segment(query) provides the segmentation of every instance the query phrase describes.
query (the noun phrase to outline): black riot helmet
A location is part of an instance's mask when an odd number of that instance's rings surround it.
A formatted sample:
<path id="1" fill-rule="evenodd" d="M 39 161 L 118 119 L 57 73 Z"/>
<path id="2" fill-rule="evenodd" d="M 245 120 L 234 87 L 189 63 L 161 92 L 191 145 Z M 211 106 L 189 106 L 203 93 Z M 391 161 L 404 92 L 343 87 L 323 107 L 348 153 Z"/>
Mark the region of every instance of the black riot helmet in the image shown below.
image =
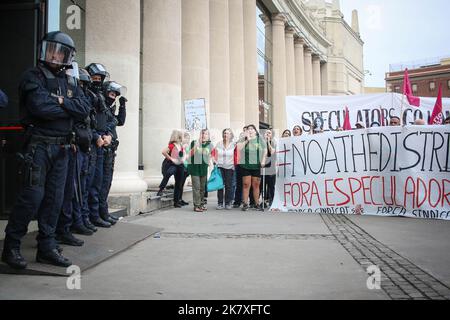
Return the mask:
<path id="1" fill-rule="evenodd" d="M 103 90 L 106 95 L 108 95 L 109 92 L 115 92 L 117 98 L 118 97 L 120 96 L 125 97 L 127 93 L 127 88 L 118 83 L 114 81 L 106 81 L 103 86 Z"/>
<path id="2" fill-rule="evenodd" d="M 89 74 L 85 69 L 81 68 L 79 68 L 79 80 L 88 84 L 92 82 L 92 80 Z"/>
<path id="3" fill-rule="evenodd" d="M 106 70 L 105 66 L 103 64 L 97 63 L 91 63 L 85 68 L 91 77 L 95 75 L 97 75 L 101 76 L 102 80 L 101 79 L 102 82 L 110 80 L 109 79 L 109 74 Z"/>
<path id="4" fill-rule="evenodd" d="M 55 31 L 47 34 L 42 40 L 40 53 L 39 60 L 47 64 L 52 64 L 56 65 L 60 67 L 67 67 L 71 66 L 76 53 L 75 44 L 71 37 L 65 33 L 59 31 Z"/>

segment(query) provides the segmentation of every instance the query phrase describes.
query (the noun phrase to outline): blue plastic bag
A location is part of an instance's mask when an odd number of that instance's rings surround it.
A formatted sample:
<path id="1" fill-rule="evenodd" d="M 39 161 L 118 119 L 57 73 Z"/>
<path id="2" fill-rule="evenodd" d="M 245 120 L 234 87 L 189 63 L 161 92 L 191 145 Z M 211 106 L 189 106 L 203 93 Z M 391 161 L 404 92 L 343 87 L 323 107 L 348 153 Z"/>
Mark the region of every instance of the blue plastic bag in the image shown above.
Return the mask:
<path id="1" fill-rule="evenodd" d="M 207 184 L 207 191 L 210 192 L 211 192 L 223 189 L 224 188 L 224 184 L 221 172 L 217 166 L 215 166 L 211 173 L 210 177 Z"/>

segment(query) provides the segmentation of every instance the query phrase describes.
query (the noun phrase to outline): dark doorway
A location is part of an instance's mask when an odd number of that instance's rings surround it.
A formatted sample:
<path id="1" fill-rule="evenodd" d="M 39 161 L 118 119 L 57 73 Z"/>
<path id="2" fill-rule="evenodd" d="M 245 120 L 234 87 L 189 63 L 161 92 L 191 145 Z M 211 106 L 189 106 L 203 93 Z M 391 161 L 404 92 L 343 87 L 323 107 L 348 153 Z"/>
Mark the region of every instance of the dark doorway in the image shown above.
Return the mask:
<path id="1" fill-rule="evenodd" d="M 0 87 L 7 95 L 9 99 L 8 107 L 0 109 L 0 219 L 6 218 L 11 210 L 20 186 L 16 153 L 20 151 L 22 142 L 23 131 L 20 126 L 20 117 L 18 91 L 19 80 L 23 72 L 36 64 L 38 43 L 45 30 L 45 1 L 31 0 L 12 1 L 4 0 L 0 3 L 0 37 L 2 44 L 0 52 Z"/>

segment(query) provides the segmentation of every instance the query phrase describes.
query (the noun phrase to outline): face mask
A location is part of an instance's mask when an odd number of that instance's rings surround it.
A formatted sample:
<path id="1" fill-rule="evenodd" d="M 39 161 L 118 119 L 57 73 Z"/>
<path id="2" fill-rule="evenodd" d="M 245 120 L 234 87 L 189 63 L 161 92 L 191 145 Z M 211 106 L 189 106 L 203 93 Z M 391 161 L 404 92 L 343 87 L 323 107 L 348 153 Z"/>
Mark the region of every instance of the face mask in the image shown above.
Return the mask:
<path id="1" fill-rule="evenodd" d="M 95 93 L 99 93 L 101 91 L 102 87 L 102 82 L 100 81 L 93 81 L 91 84 L 91 90 L 95 92 Z"/>
<path id="2" fill-rule="evenodd" d="M 106 97 L 105 102 L 106 100 L 106 104 L 108 107 L 112 107 L 115 102 L 116 99 L 113 99 L 109 97 Z"/>

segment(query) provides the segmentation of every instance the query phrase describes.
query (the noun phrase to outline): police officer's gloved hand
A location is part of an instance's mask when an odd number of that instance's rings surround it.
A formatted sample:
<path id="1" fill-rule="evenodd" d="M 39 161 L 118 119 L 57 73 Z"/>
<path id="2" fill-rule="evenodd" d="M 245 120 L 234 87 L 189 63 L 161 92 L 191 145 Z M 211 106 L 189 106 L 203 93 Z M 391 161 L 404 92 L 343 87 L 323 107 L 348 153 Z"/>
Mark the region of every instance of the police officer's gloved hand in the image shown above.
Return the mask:
<path id="1" fill-rule="evenodd" d="M 119 101 L 121 107 L 125 107 L 125 103 L 128 101 L 125 97 L 121 97 L 120 96 Z"/>

